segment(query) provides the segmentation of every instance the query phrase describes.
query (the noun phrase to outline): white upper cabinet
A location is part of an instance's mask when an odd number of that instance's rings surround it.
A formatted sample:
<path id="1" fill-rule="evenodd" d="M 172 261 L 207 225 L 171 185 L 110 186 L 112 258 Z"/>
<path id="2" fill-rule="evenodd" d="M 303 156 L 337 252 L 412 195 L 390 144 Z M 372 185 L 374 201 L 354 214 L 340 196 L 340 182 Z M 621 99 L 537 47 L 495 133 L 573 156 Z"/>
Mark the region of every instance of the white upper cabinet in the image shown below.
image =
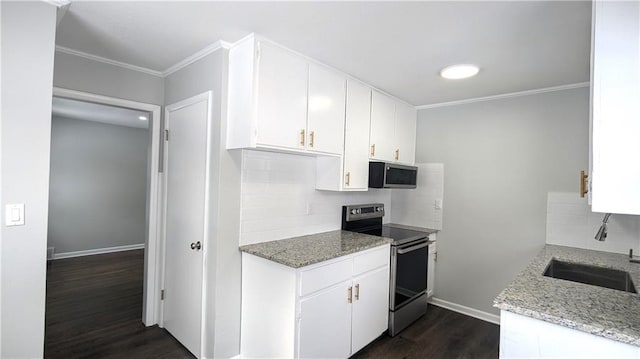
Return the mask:
<path id="1" fill-rule="evenodd" d="M 345 191 L 363 191 L 368 189 L 368 171 L 369 139 L 371 96 L 371 88 L 353 80 L 347 80 L 346 113 L 344 143 L 344 153 L 342 158 L 317 157 L 317 169 L 316 188 L 322 190 Z"/>
<path id="2" fill-rule="evenodd" d="M 310 63 L 309 68 L 308 105 L 307 132 L 308 138 L 307 145 L 307 149 L 314 152 L 327 153 L 339 155 L 343 153 L 344 138 L 345 108 L 345 93 L 346 79 L 337 73 L 316 64 Z"/>
<path id="3" fill-rule="evenodd" d="M 407 164 L 413 164 L 415 161 L 416 135 L 416 124 L 417 112 L 415 107 L 400 102 L 396 102 L 395 113 L 395 135 L 396 149 L 394 155 L 394 161 Z"/>
<path id="4" fill-rule="evenodd" d="M 304 57 L 268 41 L 251 36 L 237 43 L 230 49 L 229 60 L 227 148 L 260 148 L 292 152 L 327 154 L 337 156 L 342 155 L 344 142 L 345 88 L 345 77 L 336 72 L 318 65 Z"/>
<path id="5" fill-rule="evenodd" d="M 372 97 L 371 110 L 370 151 L 370 159 L 389 162 L 397 162 L 407 164 L 414 164 L 415 160 L 415 146 L 416 112 L 415 108 L 411 106 L 393 99 L 383 94 L 373 91 Z"/>
<path id="6" fill-rule="evenodd" d="M 258 43 L 258 62 L 257 69 L 258 77 L 257 86 L 258 90 L 256 119 L 257 123 L 256 144 L 260 145 L 298 149 L 304 149 L 303 133 L 306 129 L 308 63 L 301 58 L 293 55 L 282 49 L 267 43 Z"/>
<path id="7" fill-rule="evenodd" d="M 368 187 L 368 164 L 370 123 L 371 103 L 371 89 L 355 81 L 347 81 L 347 99 L 346 116 L 345 139 L 344 162 L 343 170 L 344 172 L 344 184 L 345 188 L 366 190 Z"/>
<path id="8" fill-rule="evenodd" d="M 394 161 L 394 152 L 396 148 L 394 136 L 395 108 L 395 103 L 393 99 L 376 91 L 373 91 L 371 102 L 371 118 L 370 141 L 370 159 L 385 161 Z"/>
<path id="9" fill-rule="evenodd" d="M 630 214 L 640 214 L 640 162 L 638 158 L 640 151 L 640 142 L 637 137 L 640 132 L 640 2 L 635 1 L 623 2 L 593 1 L 592 76 L 591 83 L 592 91 L 591 186 L 591 202 L 593 211 Z"/>

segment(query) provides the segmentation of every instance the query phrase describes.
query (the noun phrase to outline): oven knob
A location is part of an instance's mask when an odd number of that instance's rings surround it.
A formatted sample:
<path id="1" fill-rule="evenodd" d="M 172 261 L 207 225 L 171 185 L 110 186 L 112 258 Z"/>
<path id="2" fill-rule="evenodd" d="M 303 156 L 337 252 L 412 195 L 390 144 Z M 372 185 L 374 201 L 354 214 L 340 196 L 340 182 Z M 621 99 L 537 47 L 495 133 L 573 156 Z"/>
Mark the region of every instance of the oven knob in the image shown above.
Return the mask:
<path id="1" fill-rule="evenodd" d="M 383 207 L 378 207 L 377 206 L 376 211 L 380 212 L 383 211 Z"/>
<path id="2" fill-rule="evenodd" d="M 351 214 L 355 214 L 354 215 L 359 213 L 359 210 L 357 209 L 352 209 L 351 212 Z"/>

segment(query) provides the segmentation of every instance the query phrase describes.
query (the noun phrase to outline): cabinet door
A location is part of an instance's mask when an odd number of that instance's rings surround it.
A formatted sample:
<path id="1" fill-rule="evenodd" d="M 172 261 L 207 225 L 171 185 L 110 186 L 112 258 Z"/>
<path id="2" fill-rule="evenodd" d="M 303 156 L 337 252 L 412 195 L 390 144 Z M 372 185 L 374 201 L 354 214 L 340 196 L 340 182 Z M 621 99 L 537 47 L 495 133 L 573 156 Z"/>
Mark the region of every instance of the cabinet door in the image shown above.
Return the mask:
<path id="1" fill-rule="evenodd" d="M 309 64 L 309 70 L 308 115 L 307 126 L 308 136 L 307 149 L 311 151 L 341 155 L 343 153 L 344 139 L 345 107 L 345 89 L 346 79 L 338 74 L 330 70 L 315 64 Z"/>
<path id="2" fill-rule="evenodd" d="M 371 108 L 370 149 L 370 159 L 385 161 L 393 161 L 395 148 L 394 129 L 395 104 L 393 100 L 387 96 L 381 94 L 376 91 L 372 91 Z"/>
<path id="3" fill-rule="evenodd" d="M 300 309 L 298 331 L 298 358 L 346 358 L 350 355 L 351 332 L 351 305 L 348 298 L 350 288 L 352 284 L 350 280 L 320 292 L 315 295 L 300 300 Z"/>
<path id="4" fill-rule="evenodd" d="M 257 101 L 257 137 L 256 141 L 258 145 L 296 149 L 304 149 L 307 111 L 307 94 L 308 64 L 304 59 L 283 49 L 264 42 L 260 42 L 258 53 L 258 73 L 257 84 L 258 88 Z"/>
<path id="5" fill-rule="evenodd" d="M 592 88 L 592 173 L 591 177 L 592 191 L 592 211 L 631 214 L 640 214 L 640 163 L 637 158 L 640 151 L 640 142 L 637 137 L 640 132 L 640 3 L 636 1 L 622 2 L 594 1 L 593 61 Z"/>
<path id="6" fill-rule="evenodd" d="M 384 267 L 364 274 L 354 279 L 354 297 L 352 315 L 352 354 L 358 351 L 371 342 L 387 330 L 388 326 L 389 300 L 389 266 Z"/>
<path id="7" fill-rule="evenodd" d="M 416 125 L 416 120 L 417 114 L 415 108 L 406 104 L 397 102 L 396 104 L 395 119 L 395 141 L 396 147 L 394 155 L 394 161 L 407 164 L 415 164 Z"/>
<path id="8" fill-rule="evenodd" d="M 434 291 L 435 269 L 436 260 L 437 258 L 436 243 L 429 244 L 429 250 L 428 254 L 429 258 L 428 262 L 427 279 L 427 297 L 433 296 Z"/>
<path id="9" fill-rule="evenodd" d="M 347 92 L 344 157 L 344 188 L 351 189 L 366 189 L 368 186 L 368 171 L 369 139 L 368 135 L 370 130 L 371 106 L 371 89 L 355 81 L 349 80 L 347 83 Z"/>

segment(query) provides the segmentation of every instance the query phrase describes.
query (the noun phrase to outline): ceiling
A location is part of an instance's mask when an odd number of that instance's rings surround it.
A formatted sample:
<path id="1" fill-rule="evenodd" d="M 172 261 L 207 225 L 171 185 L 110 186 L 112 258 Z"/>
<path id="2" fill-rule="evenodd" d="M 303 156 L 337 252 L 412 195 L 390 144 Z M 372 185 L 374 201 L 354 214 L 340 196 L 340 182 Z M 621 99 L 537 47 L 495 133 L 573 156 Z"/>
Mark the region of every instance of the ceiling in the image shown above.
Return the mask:
<path id="1" fill-rule="evenodd" d="M 422 105 L 585 82 L 589 79 L 591 4 L 587 1 L 527 1 L 419 2 L 289 2 L 123 2 L 119 1 L 91 2 L 73 1 L 58 28 L 56 43 L 63 47 L 158 71 L 162 71 L 218 40 L 234 42 L 252 32 L 259 34 L 334 67 L 415 105 Z M 479 75 L 469 80 L 446 80 L 438 77 L 439 69 L 454 63 L 476 63 L 481 69 Z"/>
<path id="2" fill-rule="evenodd" d="M 52 108 L 52 112 L 53 116 L 81 120 L 85 120 L 103 123 L 107 124 L 146 129 L 149 127 L 149 120 L 142 121 L 137 117 L 144 116 L 150 119 L 150 114 L 147 112 L 134 110 L 112 106 L 80 101 L 57 97 L 53 97 Z"/>

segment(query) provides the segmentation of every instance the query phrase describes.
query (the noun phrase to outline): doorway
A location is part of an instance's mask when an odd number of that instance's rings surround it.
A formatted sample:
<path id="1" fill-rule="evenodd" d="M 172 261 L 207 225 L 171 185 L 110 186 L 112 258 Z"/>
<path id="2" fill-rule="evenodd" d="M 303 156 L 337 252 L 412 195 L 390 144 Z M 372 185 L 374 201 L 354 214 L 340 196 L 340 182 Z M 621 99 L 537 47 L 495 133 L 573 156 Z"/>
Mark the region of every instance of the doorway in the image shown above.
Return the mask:
<path id="1" fill-rule="evenodd" d="M 58 88 L 54 88 L 50 188 L 48 248 L 49 269 L 56 265 L 51 282 L 47 281 L 47 316 L 58 309 L 62 313 L 65 306 L 90 320 L 104 323 L 107 314 L 98 312 L 93 318 L 89 315 L 91 302 L 103 308 L 110 307 L 116 315 L 136 321 L 141 328 L 157 324 L 160 316 L 159 223 L 160 139 L 160 106 L 135 102 Z M 60 299 L 53 307 L 49 308 L 49 291 L 69 294 L 73 285 L 84 286 L 86 297 L 81 304 L 73 304 L 72 296 Z M 104 297 L 100 303 L 100 294 L 109 294 L 109 286 L 120 286 L 125 299 L 121 301 Z M 61 333 L 81 330 L 84 325 L 65 325 L 64 318 L 58 318 Z M 102 286 L 96 278 L 107 280 Z M 135 313 L 130 313 L 132 302 Z M 107 275 L 95 277 L 99 272 Z"/>

